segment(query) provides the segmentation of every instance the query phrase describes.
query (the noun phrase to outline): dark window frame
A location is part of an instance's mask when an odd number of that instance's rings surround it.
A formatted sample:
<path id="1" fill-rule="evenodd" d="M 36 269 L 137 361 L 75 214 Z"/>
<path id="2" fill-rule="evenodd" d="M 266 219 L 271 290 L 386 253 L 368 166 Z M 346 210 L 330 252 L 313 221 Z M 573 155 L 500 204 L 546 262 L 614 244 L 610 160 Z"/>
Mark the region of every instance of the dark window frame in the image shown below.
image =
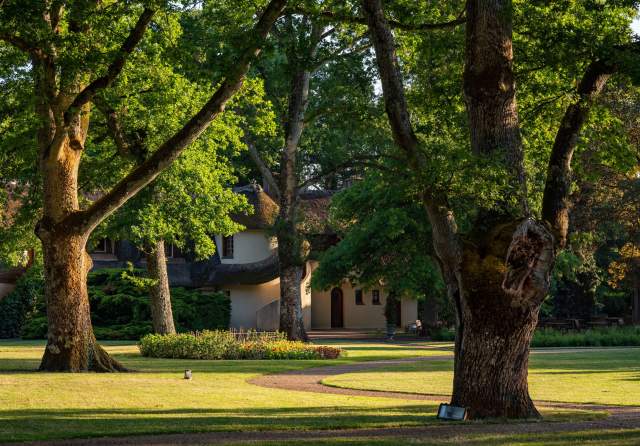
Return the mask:
<path id="1" fill-rule="evenodd" d="M 381 297 L 380 290 L 375 289 L 371 291 L 372 299 L 372 305 L 381 305 Z"/>
<path id="2" fill-rule="evenodd" d="M 356 289 L 355 292 L 355 305 L 359 305 L 360 306 L 365 305 L 364 300 L 364 294 L 362 289 Z"/>
<path id="3" fill-rule="evenodd" d="M 229 259 L 234 258 L 234 235 L 229 235 L 231 236 L 222 236 L 222 258 Z"/>

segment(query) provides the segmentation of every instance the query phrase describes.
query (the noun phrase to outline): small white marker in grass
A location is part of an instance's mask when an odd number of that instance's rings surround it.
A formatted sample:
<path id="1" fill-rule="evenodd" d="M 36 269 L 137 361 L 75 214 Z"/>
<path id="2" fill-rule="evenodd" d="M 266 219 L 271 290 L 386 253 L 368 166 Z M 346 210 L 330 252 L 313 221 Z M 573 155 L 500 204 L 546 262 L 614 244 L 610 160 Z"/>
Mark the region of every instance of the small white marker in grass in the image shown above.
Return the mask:
<path id="1" fill-rule="evenodd" d="M 186 369 L 184 373 L 184 379 L 187 380 L 191 380 L 192 378 L 192 371 L 190 369 Z"/>

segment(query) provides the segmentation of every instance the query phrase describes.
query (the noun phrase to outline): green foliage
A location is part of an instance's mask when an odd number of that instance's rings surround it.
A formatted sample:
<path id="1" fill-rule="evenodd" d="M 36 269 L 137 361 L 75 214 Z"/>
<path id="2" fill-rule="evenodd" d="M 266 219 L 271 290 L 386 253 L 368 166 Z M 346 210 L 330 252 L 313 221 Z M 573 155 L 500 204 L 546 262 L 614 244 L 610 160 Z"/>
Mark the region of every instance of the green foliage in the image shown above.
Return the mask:
<path id="1" fill-rule="evenodd" d="M 316 346 L 297 341 L 288 341 L 284 333 L 274 332 L 257 332 L 239 333 L 218 330 L 170 335 L 160 335 L 152 334 L 144 336 L 140 341 L 139 346 L 142 356 L 165 358 L 188 359 L 207 359 L 211 360 L 230 359 L 270 359 L 283 360 L 334 359 L 340 356 L 342 349 L 326 346 Z"/>
<path id="2" fill-rule="evenodd" d="M 318 289 L 326 289 L 337 285 L 346 279 L 365 287 L 384 286 L 401 296 L 436 299 L 441 303 L 446 303 L 444 286 L 437 268 L 430 256 L 430 230 L 416 190 L 398 178 L 392 178 L 371 172 L 365 179 L 332 197 L 331 222 L 341 238 L 339 243 L 322 254 L 319 268 L 313 273 L 312 286 Z"/>
<path id="3" fill-rule="evenodd" d="M 536 330 L 531 345 L 534 347 L 593 347 L 616 346 L 640 346 L 640 327 L 613 327 L 609 328 L 602 328 L 565 332 L 554 329 L 548 328 Z"/>
<path id="4" fill-rule="evenodd" d="M 0 301 L 0 338 L 12 338 L 19 337 L 25 323 L 36 309 L 37 302 L 42 296 L 43 272 L 41 267 L 35 266 L 31 268 L 17 281 L 15 289 Z"/>
<path id="5" fill-rule="evenodd" d="M 142 336 L 152 332 L 151 316 L 149 299 L 140 270 L 101 269 L 90 273 L 88 279 L 88 289 L 90 301 L 92 321 L 97 339 L 138 339 Z M 172 308 L 177 330 L 184 331 L 227 328 L 229 324 L 230 314 L 230 299 L 223 293 L 206 294 L 183 288 L 172 288 Z M 44 286 L 41 273 L 31 286 L 32 292 L 36 297 L 35 312 L 24 316 L 27 320 L 22 329 L 22 337 L 26 339 L 43 338 L 47 330 L 47 322 L 42 293 Z"/>

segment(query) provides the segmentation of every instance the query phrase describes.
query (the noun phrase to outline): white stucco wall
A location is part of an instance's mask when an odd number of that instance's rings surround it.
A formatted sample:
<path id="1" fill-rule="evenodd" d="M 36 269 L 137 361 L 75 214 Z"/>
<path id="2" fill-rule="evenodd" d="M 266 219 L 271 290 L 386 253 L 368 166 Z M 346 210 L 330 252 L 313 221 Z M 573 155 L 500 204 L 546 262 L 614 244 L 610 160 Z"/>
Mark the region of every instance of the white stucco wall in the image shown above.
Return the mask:
<path id="1" fill-rule="evenodd" d="M 257 262 L 268 258 L 272 253 L 276 246 L 275 240 L 271 237 L 267 237 L 265 231 L 261 230 L 246 230 L 234 235 L 234 254 L 233 258 L 222 258 L 222 235 L 216 235 L 215 238 L 217 249 L 222 263 L 227 264 L 237 264 Z"/>
<path id="2" fill-rule="evenodd" d="M 231 312 L 230 327 L 238 329 L 256 328 L 257 324 L 257 318 L 256 313 L 259 309 L 273 301 L 279 299 L 280 292 L 279 283 L 279 278 L 272 281 L 258 285 L 237 285 L 222 287 L 223 291 L 230 290 Z"/>

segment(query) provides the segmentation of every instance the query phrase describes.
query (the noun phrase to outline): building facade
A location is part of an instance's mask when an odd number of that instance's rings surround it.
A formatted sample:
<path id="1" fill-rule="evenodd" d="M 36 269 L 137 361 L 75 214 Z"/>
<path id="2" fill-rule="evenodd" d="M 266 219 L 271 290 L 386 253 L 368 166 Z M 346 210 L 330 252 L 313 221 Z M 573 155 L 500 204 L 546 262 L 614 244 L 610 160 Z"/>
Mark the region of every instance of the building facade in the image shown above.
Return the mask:
<path id="1" fill-rule="evenodd" d="M 269 234 L 278 212 L 278 206 L 260 186 L 250 185 L 236 190 L 245 196 L 254 209 L 254 214 L 233 216 L 234 220 L 243 225 L 246 229 L 229 237 L 215 236 L 216 252 L 212 257 L 203 261 L 198 261 L 184 254 L 176 246 L 166 245 L 167 265 L 170 285 L 199 289 L 203 292 L 223 291 L 231 298 L 231 328 L 242 329 L 277 330 L 279 323 L 279 308 L 280 286 L 276 239 Z M 311 290 L 311 276 L 318 265 L 318 261 L 307 261 L 301 287 L 302 307 L 304 324 L 307 329 L 383 329 L 386 325 L 384 311 L 387 294 L 384 289 L 364 289 L 346 282 L 330 290 L 322 291 Z M 146 268 L 145 256 L 129 242 L 102 239 L 91 252 L 94 269 L 107 268 L 125 268 L 129 262 L 139 268 Z M 322 227 L 326 222 L 326 212 L 330 199 L 327 194 L 317 193 L 302 197 L 301 207 L 305 214 L 305 222 L 318 228 L 314 243 L 325 248 L 336 241 L 330 234 L 324 233 Z M 400 325 L 405 326 L 417 320 L 417 301 L 404 298 L 398 308 Z M 18 271 L 0 274 L 0 296 L 12 289 Z"/>

